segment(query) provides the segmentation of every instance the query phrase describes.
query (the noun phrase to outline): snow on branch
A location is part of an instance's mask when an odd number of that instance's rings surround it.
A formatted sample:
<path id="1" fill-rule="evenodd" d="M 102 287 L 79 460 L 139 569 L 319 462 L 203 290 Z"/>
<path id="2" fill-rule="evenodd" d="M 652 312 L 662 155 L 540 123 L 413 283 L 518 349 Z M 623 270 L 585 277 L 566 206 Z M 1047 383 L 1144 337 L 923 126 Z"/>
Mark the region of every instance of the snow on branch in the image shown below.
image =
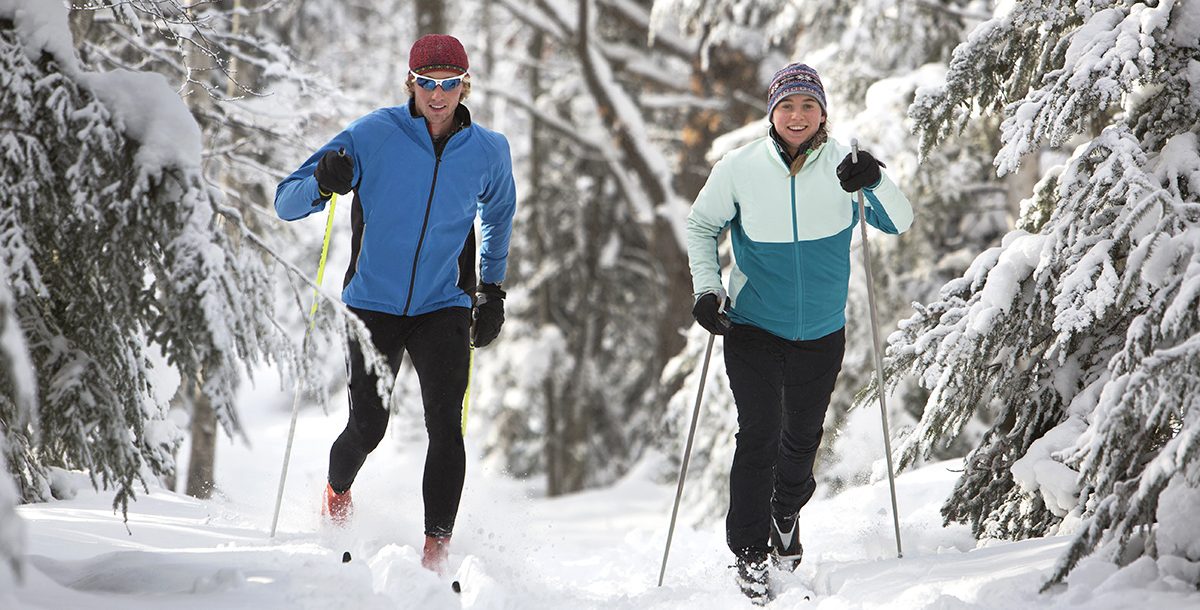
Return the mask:
<path id="1" fill-rule="evenodd" d="M 1079 27 L 1062 38 L 1066 46 L 1061 66 L 1041 76 L 1041 85 L 1018 102 L 1006 108 L 1007 117 L 1001 128 L 1004 145 L 997 156 L 996 163 L 1000 176 L 1015 170 L 1021 157 L 1037 149 L 1044 141 L 1053 147 L 1060 146 L 1071 136 L 1086 129 L 1088 122 L 1118 102 L 1140 82 L 1151 78 L 1156 32 L 1164 28 L 1173 4 L 1166 1 L 1153 8 L 1139 3 L 1127 8 L 1109 8 L 1094 13 Z"/>
<path id="2" fill-rule="evenodd" d="M 160 52 L 163 57 L 173 55 L 177 57 L 170 60 L 183 74 L 187 83 L 199 86 L 215 99 L 231 97 L 234 89 L 242 95 L 260 95 L 252 88 L 238 79 L 235 61 L 256 61 L 254 54 L 243 52 L 245 48 L 269 49 L 262 41 L 246 36 L 230 35 L 220 30 L 218 25 L 225 17 L 217 13 L 207 13 L 205 9 L 216 9 L 219 3 L 214 0 L 201 0 L 187 4 L 174 0 L 89 0 L 85 3 L 72 5 L 71 10 L 88 11 L 110 11 L 116 20 L 132 28 L 135 35 L 126 40 L 147 52 L 154 52 L 156 42 L 145 37 L 147 23 L 167 45 Z M 210 79 L 198 78 L 198 74 L 213 70 L 220 73 L 227 86 L 213 85 Z M 246 11 L 234 11 L 229 17 L 235 20 Z M 279 55 L 275 60 L 284 60 L 285 56 Z"/>
<path id="3" fill-rule="evenodd" d="M 592 0 L 580 0 L 577 48 L 585 82 L 599 109 L 601 119 L 615 135 L 625 164 L 631 166 L 647 198 L 633 201 L 635 208 L 645 219 L 652 218 L 657 208 L 679 203 L 670 183 L 672 172 L 666 160 L 658 150 L 644 139 L 647 129 L 640 112 L 628 94 L 615 82 L 613 72 L 606 58 L 597 51 L 591 37 L 592 25 L 589 10 Z M 682 244 L 682 226 L 676 234 L 677 243 Z"/>
<path id="4" fill-rule="evenodd" d="M 1047 63 L 1053 60 L 1059 36 L 1068 29 L 1069 22 L 1078 21 L 1067 13 L 1042 9 L 1031 4 L 1020 4 L 1011 12 L 979 24 L 954 51 L 944 85 L 920 89 L 908 113 L 921 137 L 920 151 L 923 156 L 953 133 L 960 131 L 973 116 L 972 109 L 986 113 L 997 111 L 1010 101 L 1022 97 L 1025 90 L 1039 81 Z M 1031 49 L 1041 49 L 1040 54 L 1029 53 Z"/>

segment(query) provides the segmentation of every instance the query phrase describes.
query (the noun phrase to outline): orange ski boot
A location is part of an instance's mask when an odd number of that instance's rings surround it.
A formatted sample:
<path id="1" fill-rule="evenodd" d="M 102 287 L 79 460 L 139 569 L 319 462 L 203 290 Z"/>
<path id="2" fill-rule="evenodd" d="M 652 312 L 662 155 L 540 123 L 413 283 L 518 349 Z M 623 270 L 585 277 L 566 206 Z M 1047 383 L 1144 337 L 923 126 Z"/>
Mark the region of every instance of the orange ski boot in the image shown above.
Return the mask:
<path id="1" fill-rule="evenodd" d="M 440 576 L 445 576 L 447 571 L 448 553 L 450 540 L 449 536 L 444 537 L 426 536 L 424 546 L 422 560 L 422 566 L 436 573 Z"/>
<path id="2" fill-rule="evenodd" d="M 341 527 L 346 527 L 353 513 L 353 507 L 351 493 L 349 489 L 342 493 L 336 493 L 328 483 L 326 486 L 324 501 L 322 507 L 322 516 L 328 519 L 335 525 Z"/>

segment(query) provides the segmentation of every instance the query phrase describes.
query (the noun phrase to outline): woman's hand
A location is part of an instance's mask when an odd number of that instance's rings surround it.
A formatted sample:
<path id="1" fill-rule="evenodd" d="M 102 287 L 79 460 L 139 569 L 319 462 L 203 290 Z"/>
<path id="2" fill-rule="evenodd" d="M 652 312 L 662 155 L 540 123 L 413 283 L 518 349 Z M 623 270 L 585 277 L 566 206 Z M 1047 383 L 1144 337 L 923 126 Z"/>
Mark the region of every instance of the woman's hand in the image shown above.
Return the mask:
<path id="1" fill-rule="evenodd" d="M 880 168 L 883 164 L 874 158 L 869 152 L 859 150 L 857 163 L 852 160 L 852 155 L 848 154 L 835 169 L 842 189 L 850 193 L 866 188 L 874 188 L 882 178 Z"/>
<path id="2" fill-rule="evenodd" d="M 696 302 L 692 311 L 692 315 L 701 326 L 712 334 L 723 335 L 732 328 L 732 323 L 724 312 L 724 308 L 717 293 L 710 292 L 701 296 Z"/>

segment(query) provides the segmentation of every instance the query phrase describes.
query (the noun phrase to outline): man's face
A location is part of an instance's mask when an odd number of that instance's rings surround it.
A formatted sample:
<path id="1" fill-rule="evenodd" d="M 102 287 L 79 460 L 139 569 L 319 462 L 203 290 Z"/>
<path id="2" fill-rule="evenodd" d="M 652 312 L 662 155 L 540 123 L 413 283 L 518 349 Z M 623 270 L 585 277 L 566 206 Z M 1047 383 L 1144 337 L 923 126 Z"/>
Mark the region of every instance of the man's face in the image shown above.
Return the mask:
<path id="1" fill-rule="evenodd" d="M 419 85 L 419 78 L 424 77 L 440 79 L 463 76 L 455 71 L 447 70 L 436 70 L 417 76 L 418 82 L 414 82 L 414 97 L 417 111 L 432 125 L 441 125 L 451 121 L 462 95 L 463 87 L 461 82 L 449 91 L 444 90 L 444 84 L 438 85 L 431 91 Z"/>

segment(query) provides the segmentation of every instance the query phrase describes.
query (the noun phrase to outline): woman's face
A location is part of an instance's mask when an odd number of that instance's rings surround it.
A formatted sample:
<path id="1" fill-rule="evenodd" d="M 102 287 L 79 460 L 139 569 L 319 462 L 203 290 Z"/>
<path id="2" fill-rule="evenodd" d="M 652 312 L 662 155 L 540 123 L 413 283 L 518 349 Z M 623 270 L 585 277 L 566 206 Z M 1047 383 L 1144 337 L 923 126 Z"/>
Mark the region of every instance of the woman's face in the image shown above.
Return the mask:
<path id="1" fill-rule="evenodd" d="M 780 101 L 775 107 L 772 113 L 771 121 L 779 135 L 788 146 L 790 153 L 795 154 L 799 146 L 814 136 L 825 118 L 820 105 L 814 98 L 801 94 L 793 94 Z"/>

